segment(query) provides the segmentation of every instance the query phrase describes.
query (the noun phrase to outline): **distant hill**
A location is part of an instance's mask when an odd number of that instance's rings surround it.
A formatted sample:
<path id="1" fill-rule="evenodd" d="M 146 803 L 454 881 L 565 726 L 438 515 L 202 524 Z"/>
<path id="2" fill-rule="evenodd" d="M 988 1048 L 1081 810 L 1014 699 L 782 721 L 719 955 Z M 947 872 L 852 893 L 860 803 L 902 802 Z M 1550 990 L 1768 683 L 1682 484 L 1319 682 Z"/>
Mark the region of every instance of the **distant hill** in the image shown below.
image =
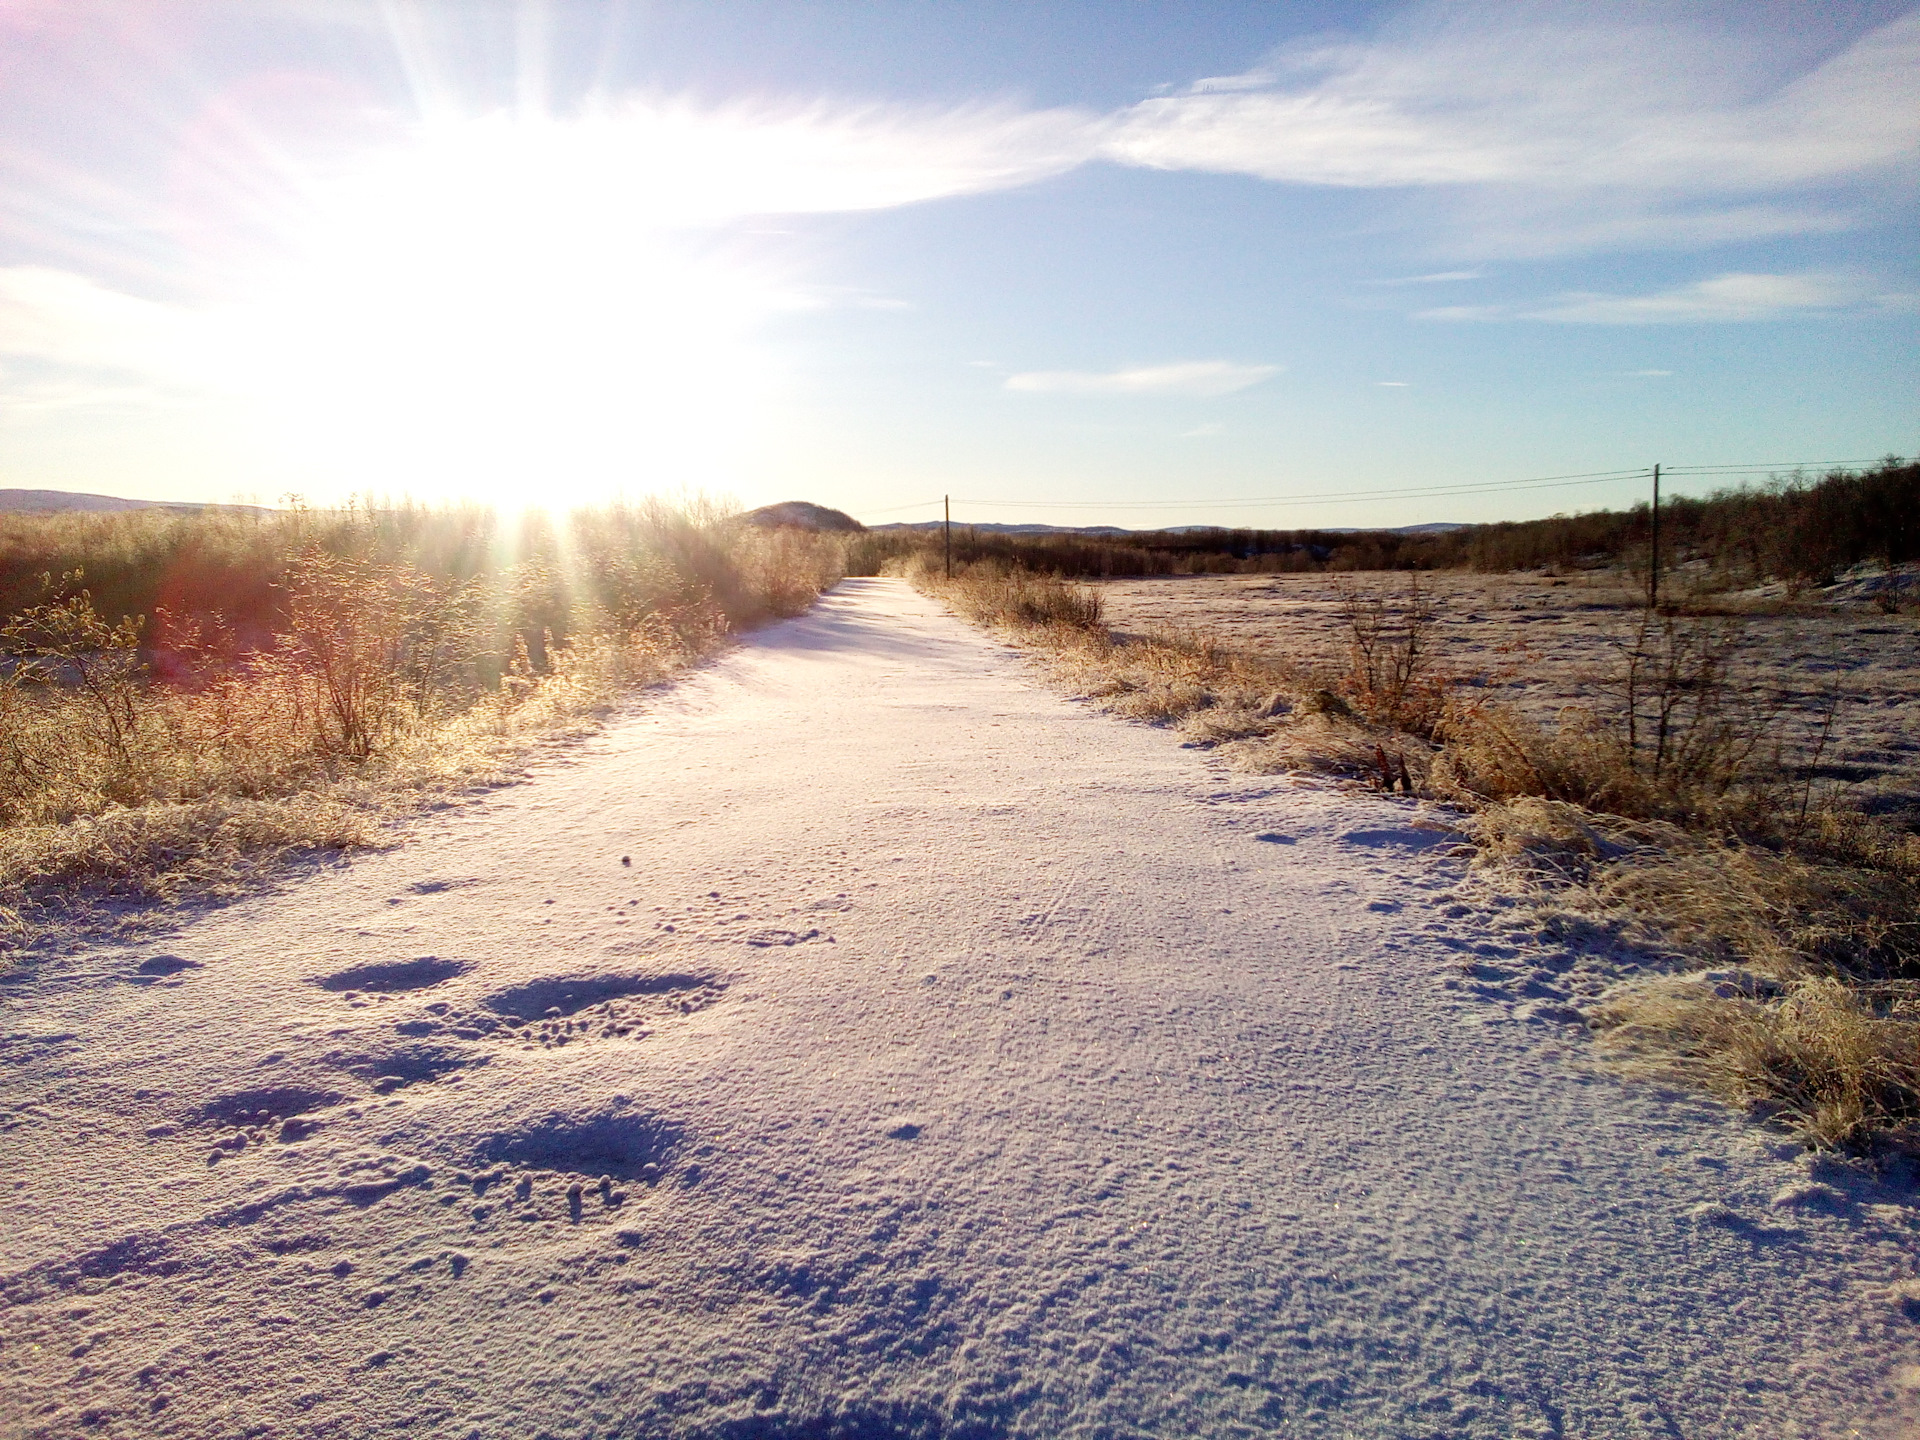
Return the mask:
<path id="1" fill-rule="evenodd" d="M 188 511 L 211 509 L 261 510 L 255 506 L 141 500 L 79 492 L 35 489 L 0 489 L 0 513 L 50 513 L 73 512 L 112 513 L 157 509 Z"/>
<path id="2" fill-rule="evenodd" d="M 818 531 L 857 532 L 866 528 L 854 518 L 841 511 L 802 501 L 789 501 L 764 506 L 746 513 L 742 518 L 746 523 L 766 528 L 789 527 Z"/>
<path id="3" fill-rule="evenodd" d="M 1440 534 L 1473 527 L 1467 524 L 1458 522 L 1428 522 L 1419 524 L 1396 527 L 1322 527 L 1324 533 L 1343 534 L 1380 533 L 1403 535 Z"/>
<path id="4" fill-rule="evenodd" d="M 34 489 L 0 489 L 0 512 L 27 513 L 46 513 L 68 511 L 117 512 L 156 508 L 160 503 L 84 493 Z"/>

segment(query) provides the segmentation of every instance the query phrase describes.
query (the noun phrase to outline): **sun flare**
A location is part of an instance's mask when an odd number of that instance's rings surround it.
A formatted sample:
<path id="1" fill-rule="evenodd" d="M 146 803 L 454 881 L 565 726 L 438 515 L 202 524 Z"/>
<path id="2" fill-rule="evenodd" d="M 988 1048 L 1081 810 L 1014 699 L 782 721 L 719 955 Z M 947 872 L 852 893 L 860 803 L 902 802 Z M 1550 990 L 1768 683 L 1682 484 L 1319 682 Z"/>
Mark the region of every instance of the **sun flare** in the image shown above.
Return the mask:
<path id="1" fill-rule="evenodd" d="M 511 503 L 568 504 L 618 492 L 730 487 L 772 379 L 751 338 L 755 323 L 779 302 L 771 281 L 744 258 L 707 247 L 588 127 L 500 119 L 444 124 L 317 188 L 292 257 L 260 272 L 248 302 L 231 311 L 231 355 L 246 357 L 246 373 L 231 378 L 259 401 L 276 439 L 312 471 L 353 488 Z"/>

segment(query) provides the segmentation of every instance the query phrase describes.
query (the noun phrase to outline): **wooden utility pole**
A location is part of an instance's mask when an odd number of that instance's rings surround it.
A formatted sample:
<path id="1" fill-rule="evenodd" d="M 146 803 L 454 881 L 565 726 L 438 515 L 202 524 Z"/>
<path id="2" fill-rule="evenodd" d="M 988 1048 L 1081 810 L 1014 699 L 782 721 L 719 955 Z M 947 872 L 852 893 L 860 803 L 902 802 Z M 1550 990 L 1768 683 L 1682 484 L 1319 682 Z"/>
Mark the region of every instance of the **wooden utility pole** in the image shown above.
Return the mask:
<path id="1" fill-rule="evenodd" d="M 1648 604 L 1649 611 L 1659 608 L 1660 548 L 1660 465 L 1655 463 L 1652 472 L 1651 535 Z"/>
<path id="2" fill-rule="evenodd" d="M 945 577 L 950 580 L 952 576 L 952 542 L 950 496 L 943 496 L 945 555 Z"/>

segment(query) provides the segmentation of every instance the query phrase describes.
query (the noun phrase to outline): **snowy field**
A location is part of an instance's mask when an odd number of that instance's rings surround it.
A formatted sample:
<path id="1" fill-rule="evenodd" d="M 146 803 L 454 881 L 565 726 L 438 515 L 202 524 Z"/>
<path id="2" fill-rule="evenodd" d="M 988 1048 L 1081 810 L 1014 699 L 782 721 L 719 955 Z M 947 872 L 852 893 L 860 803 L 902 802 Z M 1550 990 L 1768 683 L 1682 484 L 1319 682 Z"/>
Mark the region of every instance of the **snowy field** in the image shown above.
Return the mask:
<path id="1" fill-rule="evenodd" d="M 1108 719 L 1038 683 L 1026 661 L 892 580 L 858 580 L 745 644 L 516 785 L 439 813 L 407 847 L 313 872 L 281 891 L 199 917 L 159 945 L 92 947 L 7 982 L 0 1036 L 0 1434 L 10 1436 L 823 1437 L 1901 1437 L 1920 1426 L 1920 1284 L 1913 1199 L 1825 1166 L 1725 1112 L 1592 1070 L 1558 978 L 1571 962 L 1510 913 L 1465 906 L 1451 840 L 1402 800 L 1228 773 L 1168 733 Z"/>
<path id="2" fill-rule="evenodd" d="M 1817 745 L 1831 692 L 1836 685 L 1841 697 L 1822 756 L 1820 779 L 1869 811 L 1920 818 L 1920 625 L 1913 614 L 1880 615 L 1861 595 L 1858 583 L 1808 593 L 1799 603 L 1759 592 L 1713 598 L 1721 613 L 1697 622 L 1741 638 L 1735 661 L 1742 685 L 1777 717 L 1769 729 L 1792 748 Z M 1645 593 L 1626 576 L 1604 571 L 1557 576 L 1440 571 L 1418 577 L 1435 615 L 1433 660 L 1446 671 L 1485 678 L 1493 696 L 1550 726 L 1568 705 L 1592 705 L 1619 664 L 1620 645 L 1632 633 Z M 1339 671 L 1346 667 L 1350 628 L 1341 605 L 1341 588 L 1405 597 L 1406 575 L 1374 572 L 1345 575 L 1180 576 L 1098 582 L 1109 623 L 1123 631 L 1195 626 L 1249 652 Z"/>

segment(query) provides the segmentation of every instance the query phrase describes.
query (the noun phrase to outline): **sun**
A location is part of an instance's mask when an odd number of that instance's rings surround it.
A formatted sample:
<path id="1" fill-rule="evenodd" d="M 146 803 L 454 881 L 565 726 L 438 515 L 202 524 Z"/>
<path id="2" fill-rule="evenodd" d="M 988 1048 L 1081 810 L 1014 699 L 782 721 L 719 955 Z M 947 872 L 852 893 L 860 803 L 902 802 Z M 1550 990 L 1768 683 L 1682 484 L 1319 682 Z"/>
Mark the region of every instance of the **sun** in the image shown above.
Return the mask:
<path id="1" fill-rule="evenodd" d="M 275 438 L 309 472 L 350 490 L 558 506 L 663 489 L 732 489 L 773 381 L 753 330 L 778 300 L 774 282 L 740 254 L 684 221 L 681 208 L 586 125 L 501 118 L 442 124 L 314 188 L 290 256 L 255 278 L 247 302 L 235 308 L 232 354 L 245 357 L 246 375 L 235 377 L 261 400 Z"/>

